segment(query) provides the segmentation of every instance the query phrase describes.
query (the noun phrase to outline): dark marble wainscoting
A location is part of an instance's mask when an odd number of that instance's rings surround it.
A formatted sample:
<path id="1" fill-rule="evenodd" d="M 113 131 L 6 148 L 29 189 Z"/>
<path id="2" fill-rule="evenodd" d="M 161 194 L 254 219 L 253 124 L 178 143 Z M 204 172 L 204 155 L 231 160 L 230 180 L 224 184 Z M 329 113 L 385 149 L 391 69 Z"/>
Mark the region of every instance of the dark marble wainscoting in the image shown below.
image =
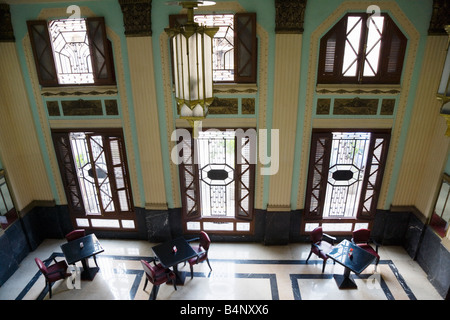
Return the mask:
<path id="1" fill-rule="evenodd" d="M 18 268 L 20 263 L 28 254 L 30 250 L 20 220 L 17 220 L 5 230 L 5 231 L 0 237 L 0 287 Z"/>
<path id="2" fill-rule="evenodd" d="M 450 252 L 442 244 L 442 239 L 433 231 L 431 227 L 426 226 L 424 230 L 423 238 L 417 253 L 417 261 L 422 268 L 426 273 L 428 278 L 433 285 L 442 297 L 444 298 L 448 295 L 450 288 Z"/>
<path id="3" fill-rule="evenodd" d="M 283 212 L 278 212 L 266 211 L 265 225 L 264 244 L 267 245 L 284 245 L 289 243 L 289 231 L 291 228 L 291 211 Z"/>

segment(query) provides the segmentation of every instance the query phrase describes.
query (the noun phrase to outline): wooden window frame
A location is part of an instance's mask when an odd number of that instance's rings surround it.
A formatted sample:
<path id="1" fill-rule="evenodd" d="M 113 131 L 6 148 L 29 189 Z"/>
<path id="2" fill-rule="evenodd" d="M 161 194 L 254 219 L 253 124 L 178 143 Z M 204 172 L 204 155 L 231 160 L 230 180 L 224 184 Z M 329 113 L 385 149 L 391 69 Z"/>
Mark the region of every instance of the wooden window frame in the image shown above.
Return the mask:
<path id="1" fill-rule="evenodd" d="M 251 13 L 246 12 L 242 13 L 234 13 L 234 81 L 214 81 L 215 84 L 221 84 L 232 83 L 236 84 L 245 83 L 257 83 L 257 44 L 256 21 L 256 13 Z M 177 14 L 175 15 L 169 15 L 169 27 L 173 28 L 179 25 L 184 25 L 187 21 L 187 14 Z M 171 63 L 173 65 L 173 53 L 172 44 L 170 41 Z M 242 35 L 248 35 L 248 41 L 244 41 Z M 202 15 L 212 15 L 215 13 L 205 13 Z M 172 79 L 173 77 L 173 66 L 172 69 Z"/>
<path id="2" fill-rule="evenodd" d="M 87 35 L 89 38 L 91 57 L 94 79 L 94 83 L 72 84 L 60 84 L 58 79 L 48 27 L 48 21 L 44 20 L 33 20 L 27 21 L 27 25 L 39 82 L 42 87 L 57 87 L 80 86 L 93 86 L 116 85 L 112 44 L 106 34 L 106 27 L 104 17 L 94 17 L 90 18 L 86 18 Z"/>
<path id="3" fill-rule="evenodd" d="M 237 200 L 241 189 L 239 175 L 242 175 L 241 168 L 242 164 L 238 164 L 237 159 L 237 149 L 235 149 L 235 204 L 235 213 L 234 217 L 203 217 L 201 213 L 201 198 L 199 172 L 199 168 L 198 163 L 194 163 L 195 153 L 198 147 L 196 139 L 192 139 L 192 129 L 190 129 L 191 139 L 187 143 L 191 153 L 188 157 L 184 158 L 184 148 L 178 148 L 179 155 L 185 160 L 178 165 L 179 169 L 180 187 L 182 202 L 182 217 L 183 229 L 186 234 L 194 233 L 198 233 L 199 230 L 188 230 L 187 225 L 188 222 L 200 222 L 200 230 L 203 230 L 203 222 L 234 223 L 234 231 L 229 231 L 211 230 L 207 233 L 234 235 L 240 235 L 245 234 L 250 235 L 254 235 L 254 203 L 255 181 L 256 164 L 250 164 L 248 170 L 250 170 L 250 175 L 249 179 L 250 183 L 249 190 L 249 210 L 248 214 L 243 214 L 239 208 L 240 202 Z M 237 231 L 236 226 L 240 222 L 249 223 L 249 231 Z M 177 145 L 181 147 L 184 142 L 183 136 L 178 137 Z M 186 182 L 186 174 L 192 175 L 192 181 Z M 188 198 L 196 203 L 192 207 L 188 205 Z M 239 147 L 236 142 L 237 137 L 235 137 L 235 148 Z M 213 129 L 216 130 L 225 131 L 228 129 Z M 206 131 L 208 129 L 202 128 Z"/>
<path id="4" fill-rule="evenodd" d="M 370 15 L 366 13 L 348 13 L 340 20 L 321 38 L 320 43 L 319 57 L 317 79 L 317 84 L 400 84 L 407 43 L 407 39 L 392 19 L 387 13 L 380 13 L 384 18 L 384 27 L 381 42 L 379 63 L 377 74 L 371 77 L 362 75 L 365 62 L 365 48 L 368 29 L 366 24 Z M 351 77 L 342 75 L 342 64 L 343 62 L 346 38 L 347 20 L 349 16 L 358 16 L 362 18 L 362 28 L 358 56 L 356 76 Z M 397 45 L 396 60 L 390 58 L 391 50 L 395 49 L 395 45 Z M 333 66 L 333 71 L 327 71 L 327 67 Z M 328 41 L 330 41 L 330 46 L 326 46 Z M 394 66 L 394 70 L 389 70 Z"/>
<path id="5" fill-rule="evenodd" d="M 391 134 L 391 130 L 377 129 L 313 129 L 311 140 L 310 155 L 308 169 L 308 176 L 304 209 L 304 219 L 302 219 L 301 233 L 306 235 L 305 225 L 309 223 L 317 223 L 320 225 L 323 223 L 353 223 L 367 223 L 371 227 L 376 213 L 376 209 L 387 159 Z M 369 147 L 360 200 L 359 201 L 356 217 L 323 218 L 323 213 L 328 176 L 329 164 L 331 153 L 331 148 L 333 137 L 332 132 L 370 132 L 371 136 Z M 382 150 L 377 159 L 374 150 L 382 146 Z M 342 231 L 332 232 L 341 235 L 349 235 L 351 232 Z M 371 165 L 376 166 L 380 164 L 375 171 L 371 171 Z M 377 139 L 384 139 L 380 144 L 376 145 Z M 377 173 L 374 181 L 370 181 L 374 173 Z M 373 191 L 372 195 L 368 196 L 367 190 Z M 368 209 L 365 203 L 370 200 L 370 205 Z M 318 147 L 322 153 L 318 153 Z"/>
<path id="6" fill-rule="evenodd" d="M 77 219 L 81 218 L 88 219 L 89 225 L 86 229 L 106 230 L 117 231 L 136 231 L 137 227 L 131 185 L 127 160 L 125 142 L 122 129 L 109 128 L 101 129 L 52 129 L 51 132 L 57 160 L 67 200 L 69 211 L 73 225 L 77 227 Z M 115 179 L 110 179 L 110 183 L 113 190 L 112 198 L 116 209 L 114 212 L 105 212 L 101 214 L 88 214 L 85 209 L 77 174 L 77 169 L 73 159 L 73 153 L 69 136 L 71 132 L 80 132 L 89 133 L 95 135 L 101 135 L 104 141 L 109 138 L 117 138 L 119 141 L 119 150 L 122 162 L 119 164 L 122 168 L 124 187 L 119 190 L 116 185 Z M 135 228 L 118 228 L 94 227 L 89 219 L 106 219 L 119 220 L 119 226 L 122 220 L 133 220 Z M 122 190 L 126 190 L 128 206 L 128 211 L 121 211 L 118 196 L 118 191 Z M 114 168 L 119 165 L 114 165 L 110 158 L 109 144 L 104 144 L 105 156 L 107 163 L 108 172 L 113 176 Z M 60 143 L 65 143 L 62 147 Z"/>

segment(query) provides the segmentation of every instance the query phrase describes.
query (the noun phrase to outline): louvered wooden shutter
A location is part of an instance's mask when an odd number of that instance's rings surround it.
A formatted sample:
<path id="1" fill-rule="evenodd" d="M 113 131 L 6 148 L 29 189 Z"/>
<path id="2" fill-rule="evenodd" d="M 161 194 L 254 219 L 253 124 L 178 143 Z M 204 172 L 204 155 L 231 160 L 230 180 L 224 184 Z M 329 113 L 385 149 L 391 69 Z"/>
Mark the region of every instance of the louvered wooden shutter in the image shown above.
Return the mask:
<path id="1" fill-rule="evenodd" d="M 131 191 L 131 187 L 128 174 L 128 170 L 126 160 L 125 147 L 122 135 L 107 134 L 104 138 L 104 148 L 108 166 L 110 182 L 113 193 L 113 199 L 115 206 L 117 212 L 133 212 L 133 204 Z"/>
<path id="2" fill-rule="evenodd" d="M 407 43 L 407 39 L 389 16 L 385 16 L 386 25 L 383 34 L 384 38 L 380 56 L 380 71 L 379 73 L 383 83 L 394 84 L 400 83 L 404 59 Z"/>
<path id="3" fill-rule="evenodd" d="M 56 154 L 66 194 L 69 210 L 73 213 L 81 215 L 85 215 L 85 210 L 78 180 L 77 170 L 74 163 L 70 141 L 68 133 L 53 133 L 52 136 Z"/>
<path id="4" fill-rule="evenodd" d="M 28 31 L 32 47 L 32 49 L 38 77 L 40 85 L 45 86 L 58 86 L 58 81 L 51 43 L 48 28 L 48 23 L 44 20 L 36 20 L 27 22 Z"/>
<path id="5" fill-rule="evenodd" d="M 237 219 L 248 220 L 252 220 L 253 216 L 254 202 L 254 192 L 255 170 L 255 165 L 251 160 L 251 150 L 254 148 L 251 148 L 250 143 L 257 143 L 248 137 L 239 137 L 237 134 L 235 144 L 238 152 L 236 154 L 241 157 L 240 161 L 236 161 L 235 170 L 235 186 L 236 212 L 235 216 Z"/>
<path id="6" fill-rule="evenodd" d="M 341 20 L 321 38 L 320 43 L 319 61 L 318 68 L 317 83 L 335 83 L 342 73 L 342 57 L 344 53 L 345 39 L 345 29 L 346 25 L 345 20 Z"/>
<path id="7" fill-rule="evenodd" d="M 322 218 L 327 183 L 332 141 L 332 132 L 313 132 L 311 140 L 311 146 L 307 187 L 305 202 L 305 219 L 318 220 Z"/>
<path id="8" fill-rule="evenodd" d="M 257 77 L 257 48 L 256 25 L 256 13 L 236 13 L 234 17 L 234 46 L 235 82 L 242 83 L 256 83 Z"/>
<path id="9" fill-rule="evenodd" d="M 115 84 L 115 77 L 113 65 L 112 50 L 111 44 L 106 36 L 106 31 L 105 22 L 103 17 L 94 17 L 86 20 L 92 62 L 95 84 L 100 85 L 111 85 Z"/>
<path id="10" fill-rule="evenodd" d="M 198 166 L 194 160 L 194 143 L 196 143 L 194 139 L 189 139 L 187 140 L 180 136 L 177 146 L 179 154 L 182 156 L 183 162 L 179 166 L 180 182 L 182 202 L 183 214 L 185 220 L 193 220 L 201 217 L 200 195 L 199 186 L 199 173 Z"/>
<path id="11" fill-rule="evenodd" d="M 361 196 L 357 216 L 360 219 L 371 219 L 375 216 L 377 204 L 386 162 L 390 139 L 390 133 L 371 133 L 371 139 L 364 177 Z"/>

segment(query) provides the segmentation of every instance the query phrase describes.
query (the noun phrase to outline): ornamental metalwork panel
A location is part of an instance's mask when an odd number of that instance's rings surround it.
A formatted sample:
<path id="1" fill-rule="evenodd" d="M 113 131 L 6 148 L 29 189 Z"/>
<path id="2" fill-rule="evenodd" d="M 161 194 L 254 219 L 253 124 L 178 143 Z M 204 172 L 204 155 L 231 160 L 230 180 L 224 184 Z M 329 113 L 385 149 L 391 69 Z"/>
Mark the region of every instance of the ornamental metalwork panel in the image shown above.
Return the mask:
<path id="1" fill-rule="evenodd" d="M 356 217 L 360 198 L 370 143 L 371 133 L 367 132 L 334 132 L 333 136 L 329 166 L 328 170 L 327 187 L 323 216 L 325 218 Z"/>

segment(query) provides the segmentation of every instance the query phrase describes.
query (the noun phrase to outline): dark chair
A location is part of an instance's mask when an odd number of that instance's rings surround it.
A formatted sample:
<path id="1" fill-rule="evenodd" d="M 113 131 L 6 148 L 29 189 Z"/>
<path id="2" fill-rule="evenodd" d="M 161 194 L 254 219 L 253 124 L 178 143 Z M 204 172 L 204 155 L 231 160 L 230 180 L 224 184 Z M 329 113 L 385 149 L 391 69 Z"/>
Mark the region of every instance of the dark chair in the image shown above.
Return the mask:
<path id="1" fill-rule="evenodd" d="M 68 265 L 65 260 L 57 262 L 54 258 L 55 263 L 47 267 L 45 265 L 39 258 L 35 258 L 35 261 L 39 269 L 45 278 L 46 284 L 44 290 L 48 284 L 50 300 L 52 297 L 52 283 L 56 282 L 56 281 L 64 279 L 71 276 L 72 274 L 67 272 Z"/>
<path id="2" fill-rule="evenodd" d="M 328 257 L 326 254 L 330 252 L 334 245 L 334 241 L 336 241 L 336 238 L 322 232 L 322 227 L 317 227 L 312 231 L 310 235 L 311 243 L 311 249 L 308 257 L 306 262 L 307 264 L 313 252 L 316 255 L 323 260 L 322 274 L 324 272 L 326 264 Z"/>
<path id="3" fill-rule="evenodd" d="M 68 243 L 69 242 L 78 239 L 85 236 L 86 234 L 84 229 L 76 229 L 67 234 L 66 235 L 65 237 Z M 97 260 L 96 262 L 96 257 L 95 255 L 93 256 L 96 267 L 98 267 Z"/>
<path id="4" fill-rule="evenodd" d="M 197 256 L 188 260 L 188 262 L 190 266 L 191 276 L 191 280 L 193 277 L 193 266 L 202 262 L 206 260 L 209 267 L 211 271 L 213 271 L 212 270 L 208 257 L 208 252 L 210 245 L 211 241 L 207 233 L 203 231 L 200 232 L 200 236 L 201 237 L 188 240 L 188 242 L 199 240 L 199 245 L 194 247 L 193 248 L 195 252 L 196 250 Z"/>
<path id="5" fill-rule="evenodd" d="M 153 261 L 154 265 L 153 266 L 148 262 L 144 260 L 141 260 L 141 263 L 145 272 L 146 276 L 145 284 L 143 290 L 145 290 L 149 280 L 153 284 L 153 288 L 149 297 L 149 300 L 156 300 L 157 295 L 159 290 L 159 286 L 171 280 L 173 284 L 175 290 L 177 290 L 176 283 L 176 274 L 169 269 L 165 268 L 159 263 L 157 264 Z"/>
<path id="6" fill-rule="evenodd" d="M 376 257 L 375 267 L 375 271 L 376 269 L 380 259 L 380 257 L 378 253 L 379 244 L 373 240 L 370 236 L 371 231 L 368 229 L 363 229 L 365 228 L 361 229 L 360 229 L 353 231 L 351 241 L 358 246 L 363 249 L 367 251 Z M 372 243 L 376 246 L 374 250 L 373 247 L 368 243 Z"/>

